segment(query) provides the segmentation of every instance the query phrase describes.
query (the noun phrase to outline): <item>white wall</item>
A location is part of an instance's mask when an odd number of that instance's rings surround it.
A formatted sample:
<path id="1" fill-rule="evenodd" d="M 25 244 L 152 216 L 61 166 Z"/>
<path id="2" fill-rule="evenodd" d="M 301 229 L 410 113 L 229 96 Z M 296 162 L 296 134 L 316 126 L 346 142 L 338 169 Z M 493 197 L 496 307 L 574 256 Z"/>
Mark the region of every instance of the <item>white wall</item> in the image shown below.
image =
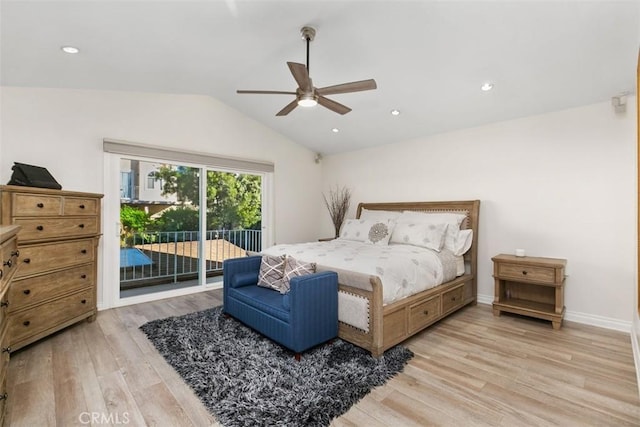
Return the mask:
<path id="1" fill-rule="evenodd" d="M 45 166 L 66 190 L 103 193 L 105 188 L 104 177 L 105 156 L 102 150 L 103 137 L 213 154 L 274 162 L 275 241 L 280 242 L 308 241 L 317 237 L 317 225 L 320 215 L 318 204 L 321 199 L 321 167 L 314 162 L 314 153 L 212 98 L 204 96 L 80 90 L 45 89 L 2 87 L 0 91 L 1 102 L 0 182 L 5 183 L 10 179 L 13 161 Z M 103 218 L 103 220 L 116 222 L 117 218 Z"/>
<path id="2" fill-rule="evenodd" d="M 493 299 L 492 256 L 499 253 L 513 253 L 515 248 L 525 248 L 528 255 L 566 258 L 568 262 L 565 296 L 567 319 L 630 330 L 633 313 L 636 231 L 635 190 L 635 99 L 630 99 L 627 114 L 615 116 L 609 102 L 548 114 L 504 122 L 370 149 L 324 157 L 323 163 L 323 187 L 325 192 L 336 184 L 349 186 L 353 191 L 352 218 L 358 202 L 481 199 L 478 290 L 481 299 L 488 302 Z M 325 211 L 322 221 L 324 234 L 331 235 L 331 224 Z"/>
<path id="3" fill-rule="evenodd" d="M 318 193 L 336 184 L 352 188 L 353 202 L 480 199 L 479 295 L 489 301 L 493 293 L 490 258 L 495 254 L 524 247 L 530 255 L 568 258 L 568 277 L 566 289 L 567 318 L 617 327 L 630 327 L 635 307 L 635 138 L 635 99 L 628 100 L 629 111 L 623 116 L 614 115 L 608 102 L 375 148 L 326 157 L 316 166 L 313 153 L 210 97 L 101 91 L 19 88 L 1 88 L 0 182 L 8 182 L 13 160 L 47 167 L 65 189 L 103 193 L 104 187 L 103 137 L 275 162 L 275 238 L 277 242 L 305 241 L 332 234 L 332 226 Z"/>

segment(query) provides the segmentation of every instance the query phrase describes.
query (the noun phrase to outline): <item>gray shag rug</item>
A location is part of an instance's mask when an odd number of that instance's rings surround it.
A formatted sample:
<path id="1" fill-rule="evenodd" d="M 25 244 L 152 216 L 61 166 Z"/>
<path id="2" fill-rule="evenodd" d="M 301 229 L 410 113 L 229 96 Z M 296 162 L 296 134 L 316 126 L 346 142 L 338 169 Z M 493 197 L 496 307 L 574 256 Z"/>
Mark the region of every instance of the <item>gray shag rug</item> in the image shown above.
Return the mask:
<path id="1" fill-rule="evenodd" d="M 397 346 L 389 350 L 378 360 L 362 349 L 339 339 L 303 353 L 300 362 L 296 361 L 292 352 L 266 338 L 234 319 L 222 316 L 222 306 L 181 316 L 152 321 L 140 327 L 168 362 L 190 386 L 220 423 L 226 426 L 327 426 L 332 419 L 344 413 L 375 387 L 381 385 L 403 369 L 414 353 L 402 346 Z"/>

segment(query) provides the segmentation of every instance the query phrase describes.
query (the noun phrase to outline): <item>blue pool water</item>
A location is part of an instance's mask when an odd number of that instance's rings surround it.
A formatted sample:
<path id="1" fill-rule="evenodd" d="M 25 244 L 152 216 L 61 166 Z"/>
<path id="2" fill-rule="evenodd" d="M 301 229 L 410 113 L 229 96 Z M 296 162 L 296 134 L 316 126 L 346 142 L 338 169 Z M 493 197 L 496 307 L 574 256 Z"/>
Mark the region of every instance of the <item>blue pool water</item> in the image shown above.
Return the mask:
<path id="1" fill-rule="evenodd" d="M 120 248 L 120 268 L 144 266 L 153 264 L 152 260 L 145 254 L 137 248 Z"/>

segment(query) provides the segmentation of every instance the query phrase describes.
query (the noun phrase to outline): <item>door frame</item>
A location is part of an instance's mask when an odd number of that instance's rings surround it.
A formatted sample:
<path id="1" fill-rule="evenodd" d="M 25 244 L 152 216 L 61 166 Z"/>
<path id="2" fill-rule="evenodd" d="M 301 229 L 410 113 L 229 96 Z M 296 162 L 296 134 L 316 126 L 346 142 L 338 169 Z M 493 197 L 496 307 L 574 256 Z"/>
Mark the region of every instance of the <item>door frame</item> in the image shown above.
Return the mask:
<path id="1" fill-rule="evenodd" d="M 104 152 L 104 180 L 103 217 L 102 226 L 103 237 L 100 242 L 99 252 L 104 256 L 99 257 L 98 269 L 102 272 L 97 276 L 101 278 L 98 284 L 98 310 L 135 304 L 207 291 L 222 288 L 222 281 L 206 283 L 206 275 L 199 274 L 199 285 L 173 290 L 157 292 L 123 298 L 120 297 L 119 250 L 120 228 L 120 159 L 124 158 L 156 163 L 171 163 L 172 161 L 144 157 Z M 201 183 L 206 182 L 206 172 L 211 170 L 229 172 L 249 173 L 261 176 L 262 185 L 261 192 L 262 206 L 262 247 L 267 247 L 273 244 L 274 239 L 273 220 L 273 172 L 230 170 L 226 168 L 185 162 L 179 162 L 183 166 L 199 168 L 205 172 L 200 174 L 200 187 L 201 201 L 206 189 Z M 200 216 L 201 225 L 206 225 L 206 217 Z M 204 260 L 200 257 L 200 268 L 205 266 Z M 202 241 L 199 246 L 202 254 Z M 202 208 L 206 203 L 200 203 Z"/>

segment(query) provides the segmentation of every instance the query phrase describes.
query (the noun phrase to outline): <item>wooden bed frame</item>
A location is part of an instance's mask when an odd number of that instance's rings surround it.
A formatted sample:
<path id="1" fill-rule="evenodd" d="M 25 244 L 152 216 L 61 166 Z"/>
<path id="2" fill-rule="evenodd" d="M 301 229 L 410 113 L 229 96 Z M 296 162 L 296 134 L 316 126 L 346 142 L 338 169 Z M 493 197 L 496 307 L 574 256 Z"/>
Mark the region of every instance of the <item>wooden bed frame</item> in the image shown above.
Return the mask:
<path id="1" fill-rule="evenodd" d="M 359 203 L 357 211 L 357 219 L 361 216 L 362 209 L 375 210 L 402 211 L 407 210 L 423 212 L 442 212 L 465 213 L 467 217 L 460 228 L 473 230 L 473 240 L 471 248 L 465 255 L 466 274 L 458 277 L 453 280 L 390 304 L 383 307 L 382 284 L 378 276 L 369 276 L 370 290 L 339 283 L 340 291 L 368 299 L 369 315 L 369 328 L 368 332 L 339 321 L 339 337 L 371 352 L 374 357 L 379 357 L 386 350 L 403 341 L 439 320 L 469 304 L 477 304 L 477 271 L 479 200 L 463 201 L 380 203 Z"/>

